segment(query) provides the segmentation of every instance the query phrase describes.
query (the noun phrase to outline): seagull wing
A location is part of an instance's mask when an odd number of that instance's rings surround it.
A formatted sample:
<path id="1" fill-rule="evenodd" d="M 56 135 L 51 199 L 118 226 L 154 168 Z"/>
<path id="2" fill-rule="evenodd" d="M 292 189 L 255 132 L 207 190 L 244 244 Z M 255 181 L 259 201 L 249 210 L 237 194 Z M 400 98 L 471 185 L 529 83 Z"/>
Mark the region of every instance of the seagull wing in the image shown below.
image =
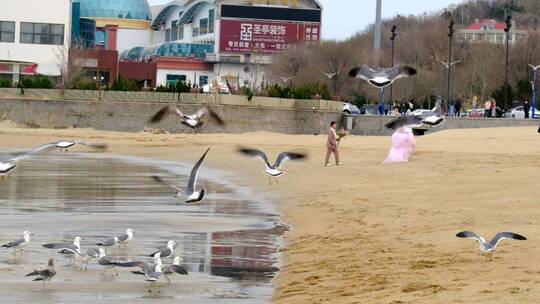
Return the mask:
<path id="1" fill-rule="evenodd" d="M 390 80 L 395 80 L 401 78 L 409 77 L 414 75 L 417 74 L 417 70 L 409 66 L 397 66 L 386 70 L 385 72 Z"/>
<path id="2" fill-rule="evenodd" d="M 33 156 L 34 155 L 39 152 L 49 150 L 47 149 L 52 149 L 55 147 L 56 143 L 50 143 L 41 146 L 35 149 L 30 151 L 24 152 L 13 157 L 7 158 L 8 163 L 9 161 L 13 162 L 23 160 Z"/>
<path id="3" fill-rule="evenodd" d="M 364 65 L 365 66 L 357 67 L 353 68 L 349 73 L 349 76 L 355 78 L 359 78 L 364 80 L 368 80 L 373 78 L 377 75 L 377 71 L 369 67 Z"/>
<path id="4" fill-rule="evenodd" d="M 435 107 L 431 110 L 435 113 L 442 116 L 443 114 L 441 102 L 441 99 L 438 99 L 436 102 Z"/>
<path id="5" fill-rule="evenodd" d="M 180 265 L 170 264 L 172 265 L 168 265 L 163 269 L 163 273 L 168 274 L 172 273 L 176 273 L 182 275 L 188 275 L 188 271 L 182 266 Z"/>
<path id="6" fill-rule="evenodd" d="M 493 248 L 495 248 L 501 240 L 505 239 L 522 240 L 527 240 L 527 238 L 521 235 L 515 233 L 509 232 L 499 232 L 501 233 L 497 233 L 495 236 L 489 243 Z"/>
<path id="7" fill-rule="evenodd" d="M 307 158 L 305 154 L 289 152 L 283 152 L 279 154 L 277 159 L 274 165 L 274 168 L 280 168 L 283 163 L 289 160 L 299 160 Z"/>
<path id="8" fill-rule="evenodd" d="M 181 118 L 184 118 L 185 116 L 177 107 L 170 105 L 168 105 L 159 110 L 149 121 L 151 123 L 157 123 L 161 121 L 166 118 L 169 114 L 175 114 Z"/>
<path id="9" fill-rule="evenodd" d="M 106 150 L 108 147 L 108 145 L 103 143 L 89 143 L 82 141 L 75 141 L 76 144 L 80 144 L 85 146 L 88 147 L 93 148 L 99 150 Z"/>
<path id="10" fill-rule="evenodd" d="M 16 247 L 25 242 L 24 238 L 20 239 L 18 239 L 16 240 L 3 245 L 1 247 L 9 248 L 14 247 Z"/>
<path id="11" fill-rule="evenodd" d="M 93 248 L 89 248 L 86 253 L 87 255 L 95 258 L 99 257 L 99 251 L 97 249 Z"/>
<path id="12" fill-rule="evenodd" d="M 192 169 L 188 183 L 187 188 L 187 193 L 190 194 L 194 193 L 196 188 L 196 184 L 200 167 L 202 164 L 206 156 L 210 149 L 209 147 L 195 165 Z"/>
<path id="13" fill-rule="evenodd" d="M 119 242 L 120 241 L 123 242 L 127 240 L 128 240 L 129 236 L 128 234 L 125 234 L 118 237 Z"/>
<path id="14" fill-rule="evenodd" d="M 240 148 L 238 151 L 243 154 L 249 157 L 261 159 L 268 169 L 272 167 L 271 166 L 265 153 L 259 150 L 253 149 L 244 148 Z"/>
<path id="15" fill-rule="evenodd" d="M 405 126 L 413 126 L 422 125 L 422 118 L 418 116 L 412 115 L 408 115 L 410 116 L 401 116 L 393 120 L 385 125 L 387 129 L 396 130 Z"/>
<path id="16" fill-rule="evenodd" d="M 52 249 L 64 251 L 75 254 L 80 254 L 80 250 L 75 245 L 71 244 L 70 244 L 51 243 L 47 244 L 43 244 L 42 247 L 49 249 Z"/>
<path id="17" fill-rule="evenodd" d="M 469 238 L 474 239 L 480 242 L 481 243 L 485 243 L 484 239 L 480 237 L 473 232 L 467 231 L 463 231 L 456 234 L 456 237 L 463 238 Z"/>
<path id="18" fill-rule="evenodd" d="M 165 181 L 160 177 L 156 176 L 152 176 L 152 177 L 156 182 L 160 183 L 165 186 L 175 190 L 183 193 L 183 190 L 179 187 L 173 185 Z M 127 238 L 127 235 L 126 236 Z"/>
<path id="19" fill-rule="evenodd" d="M 108 246 L 106 247 L 112 246 L 116 243 L 114 238 L 111 238 L 104 240 L 96 243 L 96 245 L 101 246 Z"/>
<path id="20" fill-rule="evenodd" d="M 205 107 L 200 109 L 194 114 L 198 121 L 199 120 L 203 118 L 203 117 L 207 115 L 214 121 L 219 125 L 222 126 L 225 124 L 223 120 L 216 112 L 211 109 L 207 107 Z"/>

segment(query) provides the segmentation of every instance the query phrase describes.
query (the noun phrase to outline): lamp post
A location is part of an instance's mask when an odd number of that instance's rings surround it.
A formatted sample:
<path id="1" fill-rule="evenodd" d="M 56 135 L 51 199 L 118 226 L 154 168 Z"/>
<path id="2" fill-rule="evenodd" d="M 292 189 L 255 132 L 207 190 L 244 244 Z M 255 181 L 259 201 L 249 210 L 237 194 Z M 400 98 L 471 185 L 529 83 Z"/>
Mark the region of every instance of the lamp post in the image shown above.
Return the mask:
<path id="1" fill-rule="evenodd" d="M 504 92 L 504 110 L 506 111 L 507 107 L 508 97 L 508 89 L 509 85 L 508 81 L 508 77 L 509 55 L 509 47 L 510 33 L 512 26 L 512 17 L 513 16 L 509 15 L 506 18 L 506 27 L 504 31 L 506 32 L 506 51 L 505 72 L 505 82 L 504 87 L 505 85 Z"/>
<path id="2" fill-rule="evenodd" d="M 395 54 L 395 40 L 398 35 L 396 32 L 397 26 L 395 25 L 393 25 L 391 31 L 391 36 L 390 38 L 392 43 L 391 56 L 391 64 L 392 68 L 394 66 Z M 390 87 L 390 103 L 393 103 L 393 83 Z"/>
<path id="3" fill-rule="evenodd" d="M 375 68 L 380 67 L 381 48 L 382 36 L 382 0 L 376 0 L 376 20 L 375 24 L 374 43 L 374 60 L 373 64 Z M 384 96 L 384 88 L 380 88 L 380 97 L 379 114 L 383 116 L 385 111 Z"/>
<path id="4" fill-rule="evenodd" d="M 528 65 L 532 68 L 533 73 L 532 76 L 532 105 L 531 103 L 532 109 L 532 113 L 531 118 L 533 119 L 535 118 L 536 102 L 536 94 L 537 88 L 536 90 L 537 78 L 537 72 L 540 67 L 540 65 L 536 66 L 532 65 Z"/>
<path id="5" fill-rule="evenodd" d="M 451 80 L 452 54 L 452 50 L 454 31 L 454 22 L 453 17 L 451 17 L 449 27 L 449 35 L 448 33 L 449 41 L 449 50 L 448 59 L 447 78 L 446 94 L 445 103 L 445 110 L 448 111 L 448 107 L 450 100 L 450 88 Z"/>
<path id="6" fill-rule="evenodd" d="M 101 89 L 102 83 L 104 79 L 104 76 L 99 76 L 99 73 L 98 76 L 94 76 L 93 79 L 93 80 L 97 82 L 98 88 L 98 101 L 101 101 Z"/>

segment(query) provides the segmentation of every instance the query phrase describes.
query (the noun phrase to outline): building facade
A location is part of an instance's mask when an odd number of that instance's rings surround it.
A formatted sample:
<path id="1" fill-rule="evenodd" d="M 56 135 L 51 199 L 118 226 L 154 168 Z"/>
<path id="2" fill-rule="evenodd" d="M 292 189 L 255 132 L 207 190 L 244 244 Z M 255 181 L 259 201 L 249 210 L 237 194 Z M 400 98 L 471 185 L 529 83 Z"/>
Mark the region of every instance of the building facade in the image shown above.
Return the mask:
<path id="1" fill-rule="evenodd" d="M 62 77 L 62 58 L 67 58 L 70 43 L 71 23 L 71 0 L 57 0 L 53 1 L 33 0 L 2 1 L 2 8 L 0 12 L 0 79 L 10 79 L 14 84 L 19 82 L 22 77 L 41 74 L 56 78 Z"/>
<path id="2" fill-rule="evenodd" d="M 506 23 L 501 23 L 491 19 L 482 20 L 476 19 L 474 24 L 471 25 L 464 29 L 457 31 L 456 40 L 465 42 L 476 43 L 506 44 L 507 34 L 505 30 L 507 26 Z M 528 37 L 528 31 L 517 29 L 515 21 L 513 21 L 508 40 L 510 44 L 526 41 Z"/>

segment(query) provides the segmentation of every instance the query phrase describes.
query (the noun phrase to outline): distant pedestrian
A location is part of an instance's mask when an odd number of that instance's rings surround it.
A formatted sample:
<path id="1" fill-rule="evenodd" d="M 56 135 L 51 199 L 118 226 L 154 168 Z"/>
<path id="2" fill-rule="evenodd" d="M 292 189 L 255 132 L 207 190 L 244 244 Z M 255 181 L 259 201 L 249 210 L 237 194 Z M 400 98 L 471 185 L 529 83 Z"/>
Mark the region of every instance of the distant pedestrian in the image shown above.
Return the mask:
<path id="1" fill-rule="evenodd" d="M 462 103 L 461 98 L 458 98 L 455 104 L 455 116 L 457 117 L 461 117 L 461 109 Z"/>
<path id="2" fill-rule="evenodd" d="M 523 108 L 524 109 L 525 119 L 529 119 L 529 117 L 530 105 L 528 101 L 525 101 Z"/>
<path id="3" fill-rule="evenodd" d="M 497 105 L 495 100 L 492 100 L 491 105 L 491 117 L 496 118 L 497 116 L 496 111 Z"/>
<path id="4" fill-rule="evenodd" d="M 327 145 L 326 143 L 327 150 L 325 160 L 325 166 L 330 166 L 329 162 L 331 154 L 334 154 L 336 165 L 341 165 L 339 158 L 338 144 L 336 130 L 336 125 L 337 125 L 335 121 L 334 121 L 330 123 L 330 128 L 328 132 Z"/>
<path id="5" fill-rule="evenodd" d="M 485 112 L 484 113 L 484 117 L 491 117 L 491 104 L 492 106 L 491 100 L 487 100 L 489 101 L 486 101 L 484 108 Z"/>

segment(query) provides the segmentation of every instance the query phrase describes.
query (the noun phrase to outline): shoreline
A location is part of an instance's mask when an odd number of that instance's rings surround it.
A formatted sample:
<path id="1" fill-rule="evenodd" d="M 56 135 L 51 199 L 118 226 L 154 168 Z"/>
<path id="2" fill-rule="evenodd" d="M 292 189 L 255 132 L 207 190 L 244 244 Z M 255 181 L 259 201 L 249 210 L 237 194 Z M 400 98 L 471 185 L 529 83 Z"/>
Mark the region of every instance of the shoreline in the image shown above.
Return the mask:
<path id="1" fill-rule="evenodd" d="M 417 139 L 417 149 L 410 164 L 382 165 L 390 144 L 389 137 L 347 137 L 340 146 L 344 166 L 324 168 L 323 164 L 325 136 L 285 135 L 260 132 L 232 135 L 223 134 L 197 135 L 169 134 L 163 135 L 106 132 L 81 129 L 57 130 L 0 128 L 0 139 L 15 147 L 29 147 L 63 138 L 78 138 L 93 142 L 110 143 L 109 153 L 182 161 L 195 159 L 204 147 L 211 145 L 214 152 L 205 162 L 210 167 L 241 173 L 248 187 L 267 190 L 276 196 L 276 207 L 284 222 L 293 227 L 285 236 L 281 271 L 275 281 L 276 288 L 272 303 L 447 303 L 454 302 L 483 303 L 534 302 L 540 295 L 540 288 L 531 275 L 540 272 L 540 266 L 528 263 L 531 256 L 540 255 L 540 244 L 536 243 L 540 220 L 533 183 L 537 178 L 537 165 L 540 160 L 540 142 L 537 138 L 537 127 L 478 129 L 442 131 Z M 259 161 L 243 158 L 235 153 L 236 146 L 250 146 L 265 150 L 271 159 L 281 151 L 306 151 L 311 156 L 306 162 L 288 162 L 284 168 L 288 173 L 270 188 Z M 514 231 L 530 238 L 527 242 L 505 242 L 497 252 L 491 266 L 487 267 L 475 243 L 455 238 L 455 233 L 462 230 L 473 230 L 488 238 L 497 231 Z M 477 280 L 479 273 L 485 280 Z"/>

